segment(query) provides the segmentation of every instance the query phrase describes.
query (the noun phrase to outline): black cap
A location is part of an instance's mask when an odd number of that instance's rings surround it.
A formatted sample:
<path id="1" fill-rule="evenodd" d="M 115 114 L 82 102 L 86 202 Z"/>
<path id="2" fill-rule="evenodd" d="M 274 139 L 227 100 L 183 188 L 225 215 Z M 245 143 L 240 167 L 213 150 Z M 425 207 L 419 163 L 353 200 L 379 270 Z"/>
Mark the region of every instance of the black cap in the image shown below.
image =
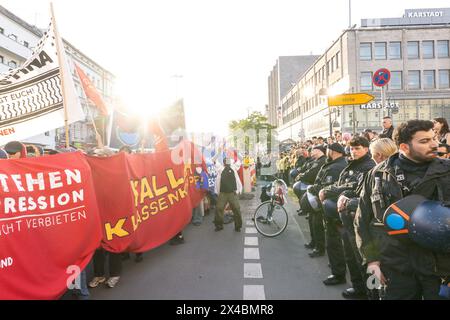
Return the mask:
<path id="1" fill-rule="evenodd" d="M 312 150 L 313 150 L 317 149 L 321 151 L 325 154 L 326 152 L 326 147 L 323 145 L 317 145 L 313 147 Z"/>
<path id="2" fill-rule="evenodd" d="M 330 149 L 330 150 L 338 152 L 344 155 L 346 153 L 345 150 L 341 144 L 337 143 L 333 143 L 329 145 L 328 144 L 328 149 Z"/>
<path id="3" fill-rule="evenodd" d="M 21 142 L 17 141 L 10 141 L 4 146 L 4 150 L 10 155 L 12 155 L 18 152 L 23 152 L 23 149 L 25 149 L 25 147 Z"/>

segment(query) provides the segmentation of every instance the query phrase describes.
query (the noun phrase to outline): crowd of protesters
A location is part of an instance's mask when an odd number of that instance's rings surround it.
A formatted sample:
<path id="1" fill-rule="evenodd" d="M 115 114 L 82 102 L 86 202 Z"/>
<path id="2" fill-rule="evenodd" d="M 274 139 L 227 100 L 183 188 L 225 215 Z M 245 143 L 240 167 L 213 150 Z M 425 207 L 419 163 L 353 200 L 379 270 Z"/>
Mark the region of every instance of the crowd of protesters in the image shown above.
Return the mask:
<path id="1" fill-rule="evenodd" d="M 305 244 L 311 258 L 327 255 L 332 273 L 322 282 L 328 286 L 346 283 L 347 270 L 352 286 L 343 291 L 343 297 L 350 299 L 431 299 L 450 298 L 450 252 L 440 252 L 438 248 L 422 247 L 413 242 L 405 242 L 379 230 L 386 224 L 382 214 L 392 205 L 412 195 L 420 194 L 429 200 L 450 204 L 450 163 L 446 158 L 450 158 L 450 129 L 445 118 L 437 118 L 432 121 L 414 120 L 401 124 L 394 130 L 392 119 L 386 116 L 383 120 L 383 131 L 379 134 L 369 129 L 354 135 L 337 131 L 331 137 L 315 137 L 294 145 L 288 151 L 281 153 L 276 163 L 278 177 L 292 187 L 299 201 L 298 214 L 308 219 L 311 241 Z M 242 221 L 237 194 L 243 191 L 238 175 L 230 160 L 225 158 L 219 171 L 218 182 L 213 191 L 200 167 L 196 171 L 198 187 L 207 191 L 205 200 L 193 210 L 192 225 L 199 226 L 205 215 L 214 210 L 216 231 L 222 231 L 224 220 L 224 209 L 228 203 L 234 214 L 235 231 L 240 232 Z M 75 292 L 80 299 L 87 299 L 89 295 L 88 285 L 92 289 L 103 283 L 112 289 L 120 280 L 123 260 L 131 258 L 128 253 L 110 253 L 99 247 L 93 256 L 94 278 L 88 282 L 85 269 L 81 274 L 81 287 Z M 0 149 L 0 159 L 12 159 L 47 156 L 63 152 L 74 152 L 76 148 L 52 150 L 13 140 Z M 111 156 L 117 152 L 104 146 L 98 136 L 98 146 L 85 152 L 94 156 Z M 185 242 L 181 231 L 168 242 L 172 245 L 177 245 Z M 368 286 L 372 274 L 378 279 L 379 286 Z M 134 260 L 140 263 L 143 259 L 142 253 L 137 253 Z M 123 147 L 118 152 L 134 153 L 129 147 Z M 450 218 L 450 213 L 443 212 L 443 219 Z M 261 170 L 260 159 L 256 169 Z M 105 276 L 109 269 L 109 277 Z"/>
<path id="2" fill-rule="evenodd" d="M 308 219 L 311 241 L 305 244 L 311 258 L 327 255 L 331 273 L 323 282 L 327 286 L 347 283 L 347 270 L 352 285 L 341 293 L 346 299 L 450 299 L 450 253 L 442 237 L 448 242 L 450 226 L 440 224 L 433 230 L 428 230 L 430 238 L 437 234 L 433 247 L 428 244 L 429 238 L 422 240 L 422 244 L 395 235 L 409 232 L 402 230 L 384 231 L 389 208 L 403 205 L 403 200 L 411 212 L 410 198 L 421 194 L 428 200 L 440 201 L 441 222 L 450 218 L 449 200 L 450 170 L 449 157 L 450 129 L 445 118 L 437 118 L 432 121 L 413 120 L 400 124 L 395 130 L 391 118 L 385 117 L 382 124 L 383 130 L 380 134 L 369 129 L 354 135 L 337 131 L 331 137 L 315 137 L 293 145 L 289 151 L 281 153 L 277 162 L 277 176 L 291 186 L 299 201 L 298 214 Z M 428 221 L 427 228 L 436 225 L 436 221 Z M 419 231 L 413 236 L 422 236 Z"/>
<path id="3" fill-rule="evenodd" d="M 114 288 L 120 280 L 122 269 L 122 264 L 124 260 L 130 259 L 130 253 L 126 252 L 122 253 L 115 253 L 109 252 L 100 247 L 95 252 L 92 260 L 93 270 L 93 278 L 88 282 L 86 270 L 83 270 L 80 275 L 80 288 L 75 288 L 72 292 L 78 299 L 84 300 L 89 298 L 89 288 L 95 288 L 104 283 L 108 288 Z M 143 149 L 138 149 L 134 151 L 128 146 L 123 146 L 117 151 L 104 145 L 100 136 L 97 133 L 97 146 L 84 150 L 71 146 L 68 148 L 44 149 L 42 146 L 18 141 L 13 141 L 9 142 L 0 149 L 0 159 L 18 159 L 49 156 L 61 153 L 80 151 L 90 156 L 105 157 L 111 156 L 117 153 L 122 152 L 129 154 L 147 152 Z M 199 226 L 202 222 L 203 216 L 215 210 L 217 199 L 217 195 L 208 191 L 208 180 L 206 175 L 202 172 L 202 168 L 198 167 L 195 173 L 197 183 L 197 187 L 206 190 L 206 196 L 192 212 L 192 225 Z M 179 231 L 169 242 L 170 245 L 179 245 L 184 243 L 183 231 Z M 143 261 L 143 253 L 136 253 L 134 260 L 137 263 Z"/>

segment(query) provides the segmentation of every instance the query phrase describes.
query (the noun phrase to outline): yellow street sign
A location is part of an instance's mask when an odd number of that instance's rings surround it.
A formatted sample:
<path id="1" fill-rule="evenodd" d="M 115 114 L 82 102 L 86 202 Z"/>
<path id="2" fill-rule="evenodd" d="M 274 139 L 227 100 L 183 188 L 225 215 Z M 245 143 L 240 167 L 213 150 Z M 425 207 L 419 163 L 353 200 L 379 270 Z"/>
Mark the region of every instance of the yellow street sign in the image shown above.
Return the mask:
<path id="1" fill-rule="evenodd" d="M 365 93 L 355 93 L 353 94 L 345 94 L 333 96 L 329 96 L 328 99 L 328 106 L 330 107 L 335 106 L 354 105 L 358 105 L 365 104 L 373 100 L 375 97 L 369 94 Z"/>

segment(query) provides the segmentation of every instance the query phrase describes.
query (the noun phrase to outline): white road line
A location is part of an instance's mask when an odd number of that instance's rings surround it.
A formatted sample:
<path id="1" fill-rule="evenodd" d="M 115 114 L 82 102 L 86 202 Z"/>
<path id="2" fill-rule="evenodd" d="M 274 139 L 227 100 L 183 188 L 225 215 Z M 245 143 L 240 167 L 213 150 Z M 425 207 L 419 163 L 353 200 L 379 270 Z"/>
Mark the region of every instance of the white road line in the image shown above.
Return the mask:
<path id="1" fill-rule="evenodd" d="M 248 234 L 257 234 L 257 232 L 256 228 L 252 227 L 246 227 L 245 229 L 245 233 Z"/>
<path id="2" fill-rule="evenodd" d="M 258 246 L 258 237 L 245 237 L 245 243 L 243 243 L 247 246 Z"/>
<path id="3" fill-rule="evenodd" d="M 259 260 L 260 259 L 259 248 L 244 248 L 244 259 L 247 260 L 251 259 L 255 259 Z"/>
<path id="4" fill-rule="evenodd" d="M 254 222 L 251 220 L 247 220 L 246 223 L 247 226 L 254 226 Z"/>
<path id="5" fill-rule="evenodd" d="M 264 287 L 263 285 L 244 285 L 243 292 L 243 299 L 246 300 L 266 300 L 265 296 Z"/>
<path id="6" fill-rule="evenodd" d="M 244 278 L 263 278 L 262 270 L 261 265 L 260 263 L 244 263 Z"/>

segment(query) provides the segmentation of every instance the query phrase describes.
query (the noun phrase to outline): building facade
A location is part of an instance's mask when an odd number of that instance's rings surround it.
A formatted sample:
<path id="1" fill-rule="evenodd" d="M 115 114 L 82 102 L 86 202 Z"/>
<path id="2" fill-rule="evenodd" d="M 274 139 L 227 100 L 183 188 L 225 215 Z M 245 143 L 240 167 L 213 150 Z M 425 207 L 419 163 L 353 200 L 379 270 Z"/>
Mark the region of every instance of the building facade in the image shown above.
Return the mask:
<path id="1" fill-rule="evenodd" d="M 450 9 L 421 9 L 417 10 L 407 9 L 403 18 L 395 18 L 362 20 L 361 27 L 347 29 L 303 75 L 300 79 L 282 99 L 282 122 L 278 130 L 279 140 L 290 138 L 296 139 L 314 136 L 329 136 L 330 131 L 339 130 L 346 132 L 360 132 L 367 128 L 380 131 L 382 118 L 388 115 L 393 117 L 394 125 L 409 119 L 431 119 L 437 117 L 450 118 L 450 59 L 449 52 L 450 30 Z M 364 92 L 375 96 L 375 100 L 366 105 L 346 106 L 327 108 L 327 95 Z M 372 84 L 373 73 L 380 68 L 387 68 L 391 73 L 391 79 L 386 89 L 386 105 L 381 105 L 381 89 Z"/>
<path id="2" fill-rule="evenodd" d="M 88 102 L 84 94 L 82 87 L 75 70 L 74 61 L 81 67 L 96 88 L 102 96 L 106 104 L 113 104 L 114 79 L 114 75 L 81 52 L 81 51 L 64 39 L 63 38 L 64 47 L 69 60 L 69 65 L 74 79 L 75 87 L 86 115 L 85 121 L 81 121 L 71 124 L 69 130 L 71 144 L 77 147 L 84 147 L 96 144 L 96 140 L 95 133 L 91 119 L 91 114 L 97 125 L 102 126 L 106 120 L 101 117 L 94 106 Z M 32 55 L 32 51 L 43 35 L 43 31 L 29 24 L 5 8 L 0 5 L 0 73 L 21 65 Z M 65 132 L 64 127 L 60 129 L 49 131 L 35 137 L 31 137 L 24 142 L 39 144 L 51 148 L 65 145 Z"/>
<path id="3" fill-rule="evenodd" d="M 277 60 L 268 78 L 268 94 L 269 102 L 266 108 L 266 115 L 270 124 L 277 127 L 280 123 L 281 117 L 281 100 L 291 88 L 293 84 L 295 84 L 303 73 L 310 67 L 319 56 L 309 55 L 305 56 L 280 56 Z"/>

